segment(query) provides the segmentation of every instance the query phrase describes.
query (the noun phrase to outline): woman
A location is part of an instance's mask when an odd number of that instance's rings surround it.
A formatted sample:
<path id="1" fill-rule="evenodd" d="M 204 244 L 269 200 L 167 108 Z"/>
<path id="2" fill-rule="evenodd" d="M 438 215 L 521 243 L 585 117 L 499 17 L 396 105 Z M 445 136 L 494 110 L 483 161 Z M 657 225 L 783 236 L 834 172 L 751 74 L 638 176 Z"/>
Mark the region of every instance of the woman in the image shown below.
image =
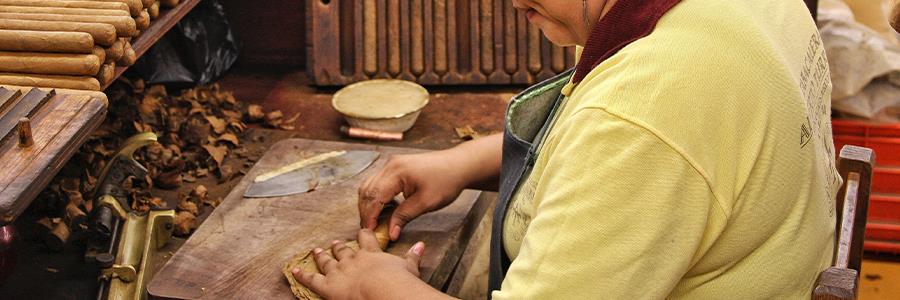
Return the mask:
<path id="1" fill-rule="evenodd" d="M 830 80 L 821 40 L 802 0 L 776 0 L 512 0 L 554 44 L 584 46 L 576 69 L 529 89 L 513 99 L 507 112 L 506 134 L 479 139 L 448 150 L 393 157 L 379 175 L 370 178 L 360 187 L 361 252 L 335 244 L 334 257 L 320 253 L 316 259 L 324 274 L 294 273 L 298 280 L 326 298 L 447 298 L 418 279 L 418 260 L 425 248 L 418 242 L 403 259 L 378 251 L 371 230 L 383 205 L 402 192 L 406 198 L 390 220 L 390 237 L 397 240 L 404 225 L 415 217 L 448 205 L 465 187 L 500 186 L 491 250 L 490 283 L 494 299 L 514 299 L 809 298 L 816 276 L 832 262 L 835 194 L 841 182 L 833 163 L 834 153 L 830 130 Z"/>

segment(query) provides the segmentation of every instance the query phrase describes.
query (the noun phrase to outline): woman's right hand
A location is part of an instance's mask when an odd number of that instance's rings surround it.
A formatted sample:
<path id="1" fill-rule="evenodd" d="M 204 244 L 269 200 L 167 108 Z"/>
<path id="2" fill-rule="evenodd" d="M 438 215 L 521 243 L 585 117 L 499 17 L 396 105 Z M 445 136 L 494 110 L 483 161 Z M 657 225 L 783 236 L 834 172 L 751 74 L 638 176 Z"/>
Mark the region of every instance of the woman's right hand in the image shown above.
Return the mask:
<path id="1" fill-rule="evenodd" d="M 495 181 L 499 174 L 502 144 L 502 135 L 493 135 L 459 145 L 451 149 L 418 154 L 392 156 L 377 174 L 369 178 L 360 186 L 358 203 L 361 222 L 361 227 L 372 229 L 376 227 L 378 217 L 384 206 L 392 201 L 396 195 L 402 193 L 405 199 L 395 210 L 389 220 L 390 236 L 391 240 L 397 240 L 403 226 L 420 215 L 440 209 L 452 203 L 466 187 L 484 181 Z"/>

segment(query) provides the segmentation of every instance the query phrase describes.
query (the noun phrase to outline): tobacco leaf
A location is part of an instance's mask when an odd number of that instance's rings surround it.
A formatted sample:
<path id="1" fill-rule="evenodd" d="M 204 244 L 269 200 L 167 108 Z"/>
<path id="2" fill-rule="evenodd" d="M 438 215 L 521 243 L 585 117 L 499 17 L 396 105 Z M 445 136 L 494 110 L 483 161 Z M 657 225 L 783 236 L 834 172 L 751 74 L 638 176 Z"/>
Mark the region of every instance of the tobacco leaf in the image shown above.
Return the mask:
<path id="1" fill-rule="evenodd" d="M 228 124 L 225 120 L 218 118 L 214 116 L 207 116 L 205 117 L 209 123 L 212 127 L 214 132 L 218 134 L 220 134 L 224 133 Z"/>
<path id="2" fill-rule="evenodd" d="M 219 167 L 221 166 L 227 154 L 228 150 L 227 146 L 202 145 L 202 147 L 206 150 L 210 157 L 216 162 L 216 166 Z"/>
<path id="3" fill-rule="evenodd" d="M 225 142 L 227 142 L 237 147 L 240 143 L 238 137 L 235 135 L 230 133 L 226 133 L 219 136 L 216 141 Z"/>

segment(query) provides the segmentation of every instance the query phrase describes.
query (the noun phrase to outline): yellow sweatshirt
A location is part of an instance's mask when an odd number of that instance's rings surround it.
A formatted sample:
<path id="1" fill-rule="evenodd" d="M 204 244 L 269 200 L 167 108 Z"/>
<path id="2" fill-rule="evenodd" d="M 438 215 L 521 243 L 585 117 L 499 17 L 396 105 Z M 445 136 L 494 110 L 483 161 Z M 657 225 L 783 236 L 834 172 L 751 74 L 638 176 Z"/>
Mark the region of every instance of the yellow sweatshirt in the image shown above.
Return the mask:
<path id="1" fill-rule="evenodd" d="M 542 147 L 535 168 L 512 199 L 504 226 L 504 246 L 513 261 L 500 291 L 493 292 L 494 299 L 808 299 L 817 275 L 831 263 L 835 223 L 834 198 L 841 181 L 835 168 L 830 123 L 830 83 L 827 62 L 819 35 L 802 1 L 766 0 L 684 0 L 667 13 L 650 35 L 631 44 L 593 70 L 571 92 Z"/>

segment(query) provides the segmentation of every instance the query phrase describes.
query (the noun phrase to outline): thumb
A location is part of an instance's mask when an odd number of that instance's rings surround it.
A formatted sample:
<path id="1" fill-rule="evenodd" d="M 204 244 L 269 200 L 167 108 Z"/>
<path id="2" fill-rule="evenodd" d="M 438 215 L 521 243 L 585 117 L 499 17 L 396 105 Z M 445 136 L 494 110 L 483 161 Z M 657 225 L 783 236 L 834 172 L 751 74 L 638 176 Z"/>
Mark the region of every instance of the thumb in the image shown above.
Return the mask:
<path id="1" fill-rule="evenodd" d="M 424 242 L 420 241 L 412 246 L 406 253 L 405 257 L 407 264 L 407 269 L 414 274 L 419 275 L 419 267 L 425 248 Z"/>
<path id="2" fill-rule="evenodd" d="M 399 237 L 401 229 L 408 223 L 420 215 L 426 212 L 426 208 L 420 197 L 413 196 L 400 203 L 391 216 L 389 223 L 390 232 L 389 233 L 391 241 L 396 241 Z"/>

